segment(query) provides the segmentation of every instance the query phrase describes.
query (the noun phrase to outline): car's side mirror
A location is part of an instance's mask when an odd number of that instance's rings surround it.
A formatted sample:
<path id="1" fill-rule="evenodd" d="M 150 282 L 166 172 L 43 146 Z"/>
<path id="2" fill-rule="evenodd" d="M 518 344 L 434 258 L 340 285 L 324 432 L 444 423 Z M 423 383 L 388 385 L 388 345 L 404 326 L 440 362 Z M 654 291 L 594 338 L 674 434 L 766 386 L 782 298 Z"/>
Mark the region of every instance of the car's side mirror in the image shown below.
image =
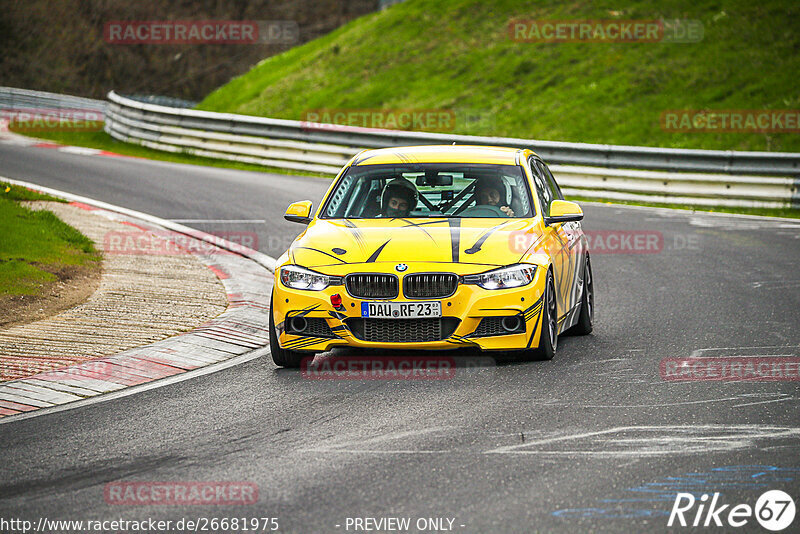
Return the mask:
<path id="1" fill-rule="evenodd" d="M 578 204 L 573 202 L 562 200 L 553 200 L 550 206 L 550 215 L 543 218 L 545 222 L 548 225 L 556 223 L 573 222 L 582 220 L 584 216 L 582 210 Z"/>
<path id="2" fill-rule="evenodd" d="M 312 220 L 311 215 L 312 205 L 313 207 L 312 201 L 307 200 L 292 203 L 287 207 L 284 218 L 289 221 L 305 224 L 309 224 Z"/>

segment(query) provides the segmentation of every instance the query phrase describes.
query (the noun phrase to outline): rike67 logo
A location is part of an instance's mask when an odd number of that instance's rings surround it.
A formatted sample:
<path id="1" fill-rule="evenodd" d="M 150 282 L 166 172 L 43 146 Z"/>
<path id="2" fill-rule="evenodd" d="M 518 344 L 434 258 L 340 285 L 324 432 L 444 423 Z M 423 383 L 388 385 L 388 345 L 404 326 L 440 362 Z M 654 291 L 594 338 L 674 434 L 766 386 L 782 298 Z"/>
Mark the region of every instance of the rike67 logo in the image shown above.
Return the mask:
<path id="1" fill-rule="evenodd" d="M 795 504 L 791 496 L 780 490 L 769 490 L 760 496 L 752 508 L 749 504 L 741 503 L 733 506 L 719 503 L 720 493 L 714 493 L 709 502 L 709 494 L 703 494 L 699 499 L 689 493 L 678 493 L 668 520 L 667 526 L 697 527 L 722 526 L 737 528 L 745 526 L 754 518 L 764 528 L 771 531 L 782 531 L 791 525 L 795 517 Z"/>

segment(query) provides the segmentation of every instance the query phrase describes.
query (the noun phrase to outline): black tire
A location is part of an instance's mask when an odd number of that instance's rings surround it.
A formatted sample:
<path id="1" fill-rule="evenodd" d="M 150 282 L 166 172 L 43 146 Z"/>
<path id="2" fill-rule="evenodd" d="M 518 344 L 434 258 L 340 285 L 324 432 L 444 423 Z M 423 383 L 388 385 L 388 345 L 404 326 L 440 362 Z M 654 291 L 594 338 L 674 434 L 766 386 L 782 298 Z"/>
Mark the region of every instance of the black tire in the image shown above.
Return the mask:
<path id="1" fill-rule="evenodd" d="M 548 271 L 542 308 L 542 321 L 539 346 L 529 352 L 532 359 L 545 360 L 552 360 L 555 356 L 558 340 L 558 330 L 556 296 L 554 282 L 552 272 Z"/>
<path id="2" fill-rule="evenodd" d="M 587 254 L 584 277 L 584 289 L 581 301 L 578 322 L 570 329 L 570 333 L 576 335 L 586 335 L 592 332 L 593 328 L 594 304 L 594 295 L 593 280 L 590 259 Z"/>
<path id="3" fill-rule="evenodd" d="M 304 357 L 313 357 L 313 354 L 282 349 L 279 344 L 274 322 L 272 305 L 273 303 L 273 298 L 271 298 L 269 317 L 269 338 L 270 350 L 273 361 L 278 367 L 293 368 L 299 368 Z"/>

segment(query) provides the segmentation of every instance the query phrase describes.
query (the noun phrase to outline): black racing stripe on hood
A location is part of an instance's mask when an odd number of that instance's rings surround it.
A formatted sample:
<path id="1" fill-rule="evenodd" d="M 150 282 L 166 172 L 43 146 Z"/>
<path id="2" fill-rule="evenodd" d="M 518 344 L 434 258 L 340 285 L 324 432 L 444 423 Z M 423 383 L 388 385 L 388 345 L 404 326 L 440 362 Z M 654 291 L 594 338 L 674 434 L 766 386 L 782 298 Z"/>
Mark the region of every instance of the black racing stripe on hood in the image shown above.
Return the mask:
<path id="1" fill-rule="evenodd" d="M 382 251 L 385 247 L 391 240 L 392 239 L 388 240 L 383 244 L 376 250 L 373 253 L 366 261 L 365 263 L 371 263 L 375 262 Z"/>
<path id="2" fill-rule="evenodd" d="M 436 219 L 436 220 L 419 223 L 411 223 L 416 226 L 420 226 L 438 224 L 443 224 L 449 222 L 449 219 Z"/>
<path id="3" fill-rule="evenodd" d="M 435 242 L 435 240 L 431 234 L 428 231 L 421 227 L 423 225 L 422 224 L 414 222 L 404 218 L 402 218 L 398 219 L 405 222 L 409 224 L 402 227 L 416 227 L 420 230 L 424 232 L 431 240 Z"/>
<path id="4" fill-rule="evenodd" d="M 534 249 L 546 239 L 545 234 L 541 234 L 537 236 L 535 241 L 529 246 L 526 249 L 521 255 L 520 258 L 523 258 L 530 251 Z"/>
<path id="5" fill-rule="evenodd" d="M 460 219 L 456 218 L 449 218 L 448 223 L 450 227 L 451 240 L 452 262 L 455 263 L 459 263 L 460 231 Z"/>
<path id="6" fill-rule="evenodd" d="M 345 264 L 349 263 L 345 261 L 338 257 L 321 250 L 315 248 L 303 246 L 299 246 L 295 248 L 309 250 L 328 256 L 344 264 Z"/>
<path id="7" fill-rule="evenodd" d="M 491 236 L 491 234 L 503 226 L 513 221 L 509 220 L 495 226 L 488 230 L 484 232 L 476 242 L 469 248 L 464 251 L 467 254 L 472 254 L 476 253 L 480 251 L 483 243 Z"/>
<path id="8" fill-rule="evenodd" d="M 353 222 L 348 219 L 343 219 L 344 223 L 346 227 L 347 227 L 359 246 L 363 249 L 365 248 L 366 244 L 363 234 L 360 230 L 358 226 Z"/>

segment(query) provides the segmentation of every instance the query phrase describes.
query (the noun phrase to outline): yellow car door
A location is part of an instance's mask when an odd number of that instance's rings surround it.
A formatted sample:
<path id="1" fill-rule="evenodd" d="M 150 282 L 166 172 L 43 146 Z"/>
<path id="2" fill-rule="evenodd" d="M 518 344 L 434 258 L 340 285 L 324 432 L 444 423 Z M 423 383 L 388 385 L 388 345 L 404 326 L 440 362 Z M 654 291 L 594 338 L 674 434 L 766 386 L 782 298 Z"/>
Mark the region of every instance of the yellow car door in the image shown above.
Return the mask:
<path id="1" fill-rule="evenodd" d="M 565 315 L 569 310 L 572 293 L 571 287 L 574 280 L 574 267 L 572 263 L 575 259 L 570 257 L 569 240 L 564 225 L 569 223 L 555 223 L 549 225 L 543 222 L 543 242 L 548 253 L 552 259 L 553 264 L 556 293 L 557 312 L 560 323 Z M 550 205 L 555 198 L 552 190 L 538 161 L 534 158 L 529 158 L 528 165 L 539 201 L 541 212 L 543 218 L 549 216 Z"/>

